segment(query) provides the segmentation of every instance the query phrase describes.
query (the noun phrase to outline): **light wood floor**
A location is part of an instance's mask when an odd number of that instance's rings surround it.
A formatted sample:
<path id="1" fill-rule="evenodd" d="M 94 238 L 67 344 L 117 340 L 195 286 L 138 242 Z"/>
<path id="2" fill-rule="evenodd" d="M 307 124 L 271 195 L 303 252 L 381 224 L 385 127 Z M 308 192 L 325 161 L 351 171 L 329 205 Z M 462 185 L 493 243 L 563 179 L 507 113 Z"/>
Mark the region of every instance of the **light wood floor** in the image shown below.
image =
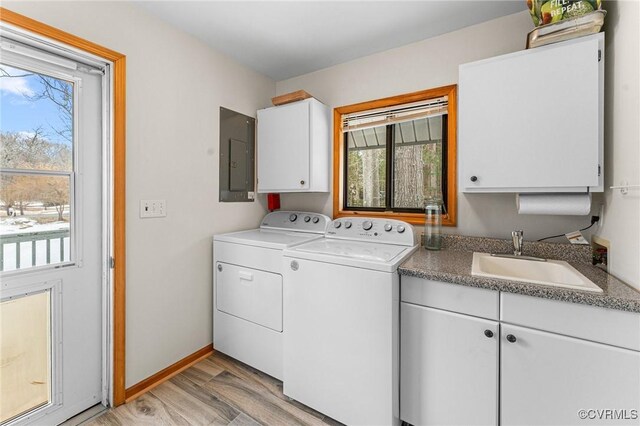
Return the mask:
<path id="1" fill-rule="evenodd" d="M 264 425 L 340 425 L 340 423 L 282 395 L 282 382 L 218 352 L 129 403 L 107 411 L 83 424 L 92 426 L 135 425 L 231 425 L 235 426 Z"/>

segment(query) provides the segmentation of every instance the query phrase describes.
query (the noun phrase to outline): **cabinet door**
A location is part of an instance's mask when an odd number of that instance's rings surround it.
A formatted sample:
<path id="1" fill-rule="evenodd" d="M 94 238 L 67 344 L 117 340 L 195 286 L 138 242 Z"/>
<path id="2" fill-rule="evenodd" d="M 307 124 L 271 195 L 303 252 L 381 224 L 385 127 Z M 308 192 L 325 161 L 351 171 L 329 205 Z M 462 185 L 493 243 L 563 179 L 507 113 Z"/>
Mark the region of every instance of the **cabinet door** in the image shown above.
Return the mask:
<path id="1" fill-rule="evenodd" d="M 621 415 L 633 416 L 632 410 L 636 410 L 636 419 L 623 422 L 619 420 L 611 422 L 617 424 L 640 424 L 637 415 L 640 411 L 640 352 L 633 351 L 540 331 L 503 324 L 501 336 L 501 425 L 583 425 L 590 420 L 595 424 L 607 423 L 605 416 L 582 420 L 579 410 L 620 410 Z M 509 334 L 517 339 L 512 343 L 507 338 Z"/>
<path id="2" fill-rule="evenodd" d="M 400 407 L 401 419 L 413 425 L 496 425 L 498 409 L 498 344 L 499 328 L 497 322 L 401 302 L 401 398 Z"/>
<path id="3" fill-rule="evenodd" d="M 597 35 L 589 38 L 519 52 L 461 66 L 459 76 L 459 149 L 461 161 L 460 183 L 464 192 L 487 192 L 582 191 L 599 185 L 599 170 L 602 127 L 602 75 L 604 56 L 598 57 L 602 36 Z"/>
<path id="4" fill-rule="evenodd" d="M 310 106 L 309 102 L 304 101 L 258 111 L 258 135 L 257 139 L 258 163 L 258 192 L 274 192 L 301 191 L 309 188 L 309 177 L 310 119 Z"/>

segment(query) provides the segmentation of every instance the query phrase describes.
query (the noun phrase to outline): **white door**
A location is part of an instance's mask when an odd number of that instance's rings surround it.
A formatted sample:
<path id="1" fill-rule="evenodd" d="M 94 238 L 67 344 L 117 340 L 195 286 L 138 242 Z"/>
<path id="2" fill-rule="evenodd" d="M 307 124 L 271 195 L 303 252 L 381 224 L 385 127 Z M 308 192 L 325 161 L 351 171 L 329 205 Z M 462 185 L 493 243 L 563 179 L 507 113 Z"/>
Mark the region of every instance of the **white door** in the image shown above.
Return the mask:
<path id="1" fill-rule="evenodd" d="M 460 182 L 464 192 L 507 191 L 517 189 L 536 191 L 557 188 L 586 191 L 586 187 L 596 187 L 599 183 L 599 163 L 602 132 L 602 77 L 604 68 L 603 57 L 603 35 L 590 37 L 514 53 L 461 66 L 459 74 L 459 123 Z"/>
<path id="2" fill-rule="evenodd" d="M 415 305 L 402 302 L 401 313 L 400 412 L 402 420 L 414 425 L 498 425 L 498 363 L 499 329 L 498 322 Z"/>
<path id="3" fill-rule="evenodd" d="M 310 129 L 310 101 L 308 100 L 282 106 L 269 108 L 258 111 L 257 151 L 258 165 L 258 192 L 296 191 L 309 189 Z"/>
<path id="4" fill-rule="evenodd" d="M 560 335 L 509 325 L 503 325 L 501 335 L 501 425 L 562 425 L 607 424 L 639 424 L 640 404 L 640 352 L 633 351 Z"/>
<path id="5" fill-rule="evenodd" d="M 2 107 L 0 115 L 1 144 L 0 229 L 1 288 L 0 293 L 0 421 L 1 425 L 56 424 L 102 401 L 102 316 L 103 250 L 102 175 L 103 125 L 102 74 L 70 61 L 29 47 L 17 48 L 3 38 L 0 85 Z"/>

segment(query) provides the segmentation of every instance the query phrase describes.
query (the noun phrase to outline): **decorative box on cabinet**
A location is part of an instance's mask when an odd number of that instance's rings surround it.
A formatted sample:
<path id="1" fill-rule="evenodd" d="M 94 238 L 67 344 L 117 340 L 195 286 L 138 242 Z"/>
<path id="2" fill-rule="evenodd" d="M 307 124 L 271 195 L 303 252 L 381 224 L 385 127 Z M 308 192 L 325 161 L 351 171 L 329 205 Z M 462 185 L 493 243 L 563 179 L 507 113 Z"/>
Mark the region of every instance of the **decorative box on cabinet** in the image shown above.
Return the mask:
<path id="1" fill-rule="evenodd" d="M 459 69 L 459 124 L 460 186 L 463 192 L 603 192 L 603 106 L 604 84 L 604 34 L 600 33 L 542 47 L 517 52 L 462 65 Z"/>
<path id="2" fill-rule="evenodd" d="M 330 109 L 312 97 L 305 100 L 260 110 L 257 113 L 257 193 L 281 192 L 329 192 L 330 130 Z"/>

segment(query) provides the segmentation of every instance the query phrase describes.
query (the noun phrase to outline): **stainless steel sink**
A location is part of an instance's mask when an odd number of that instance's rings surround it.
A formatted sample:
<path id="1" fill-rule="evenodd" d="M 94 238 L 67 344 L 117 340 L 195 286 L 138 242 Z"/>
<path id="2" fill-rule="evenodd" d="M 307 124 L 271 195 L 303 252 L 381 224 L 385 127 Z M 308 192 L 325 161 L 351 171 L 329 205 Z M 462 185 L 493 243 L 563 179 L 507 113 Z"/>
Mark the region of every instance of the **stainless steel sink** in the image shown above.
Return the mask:
<path id="1" fill-rule="evenodd" d="M 550 286 L 575 289 L 592 292 L 602 293 L 602 289 L 591 281 L 565 261 L 553 260 L 540 261 L 530 260 L 514 257 L 499 257 L 486 253 L 477 253 L 473 253 L 472 275 L 517 281 L 535 284 L 541 284 Z"/>

